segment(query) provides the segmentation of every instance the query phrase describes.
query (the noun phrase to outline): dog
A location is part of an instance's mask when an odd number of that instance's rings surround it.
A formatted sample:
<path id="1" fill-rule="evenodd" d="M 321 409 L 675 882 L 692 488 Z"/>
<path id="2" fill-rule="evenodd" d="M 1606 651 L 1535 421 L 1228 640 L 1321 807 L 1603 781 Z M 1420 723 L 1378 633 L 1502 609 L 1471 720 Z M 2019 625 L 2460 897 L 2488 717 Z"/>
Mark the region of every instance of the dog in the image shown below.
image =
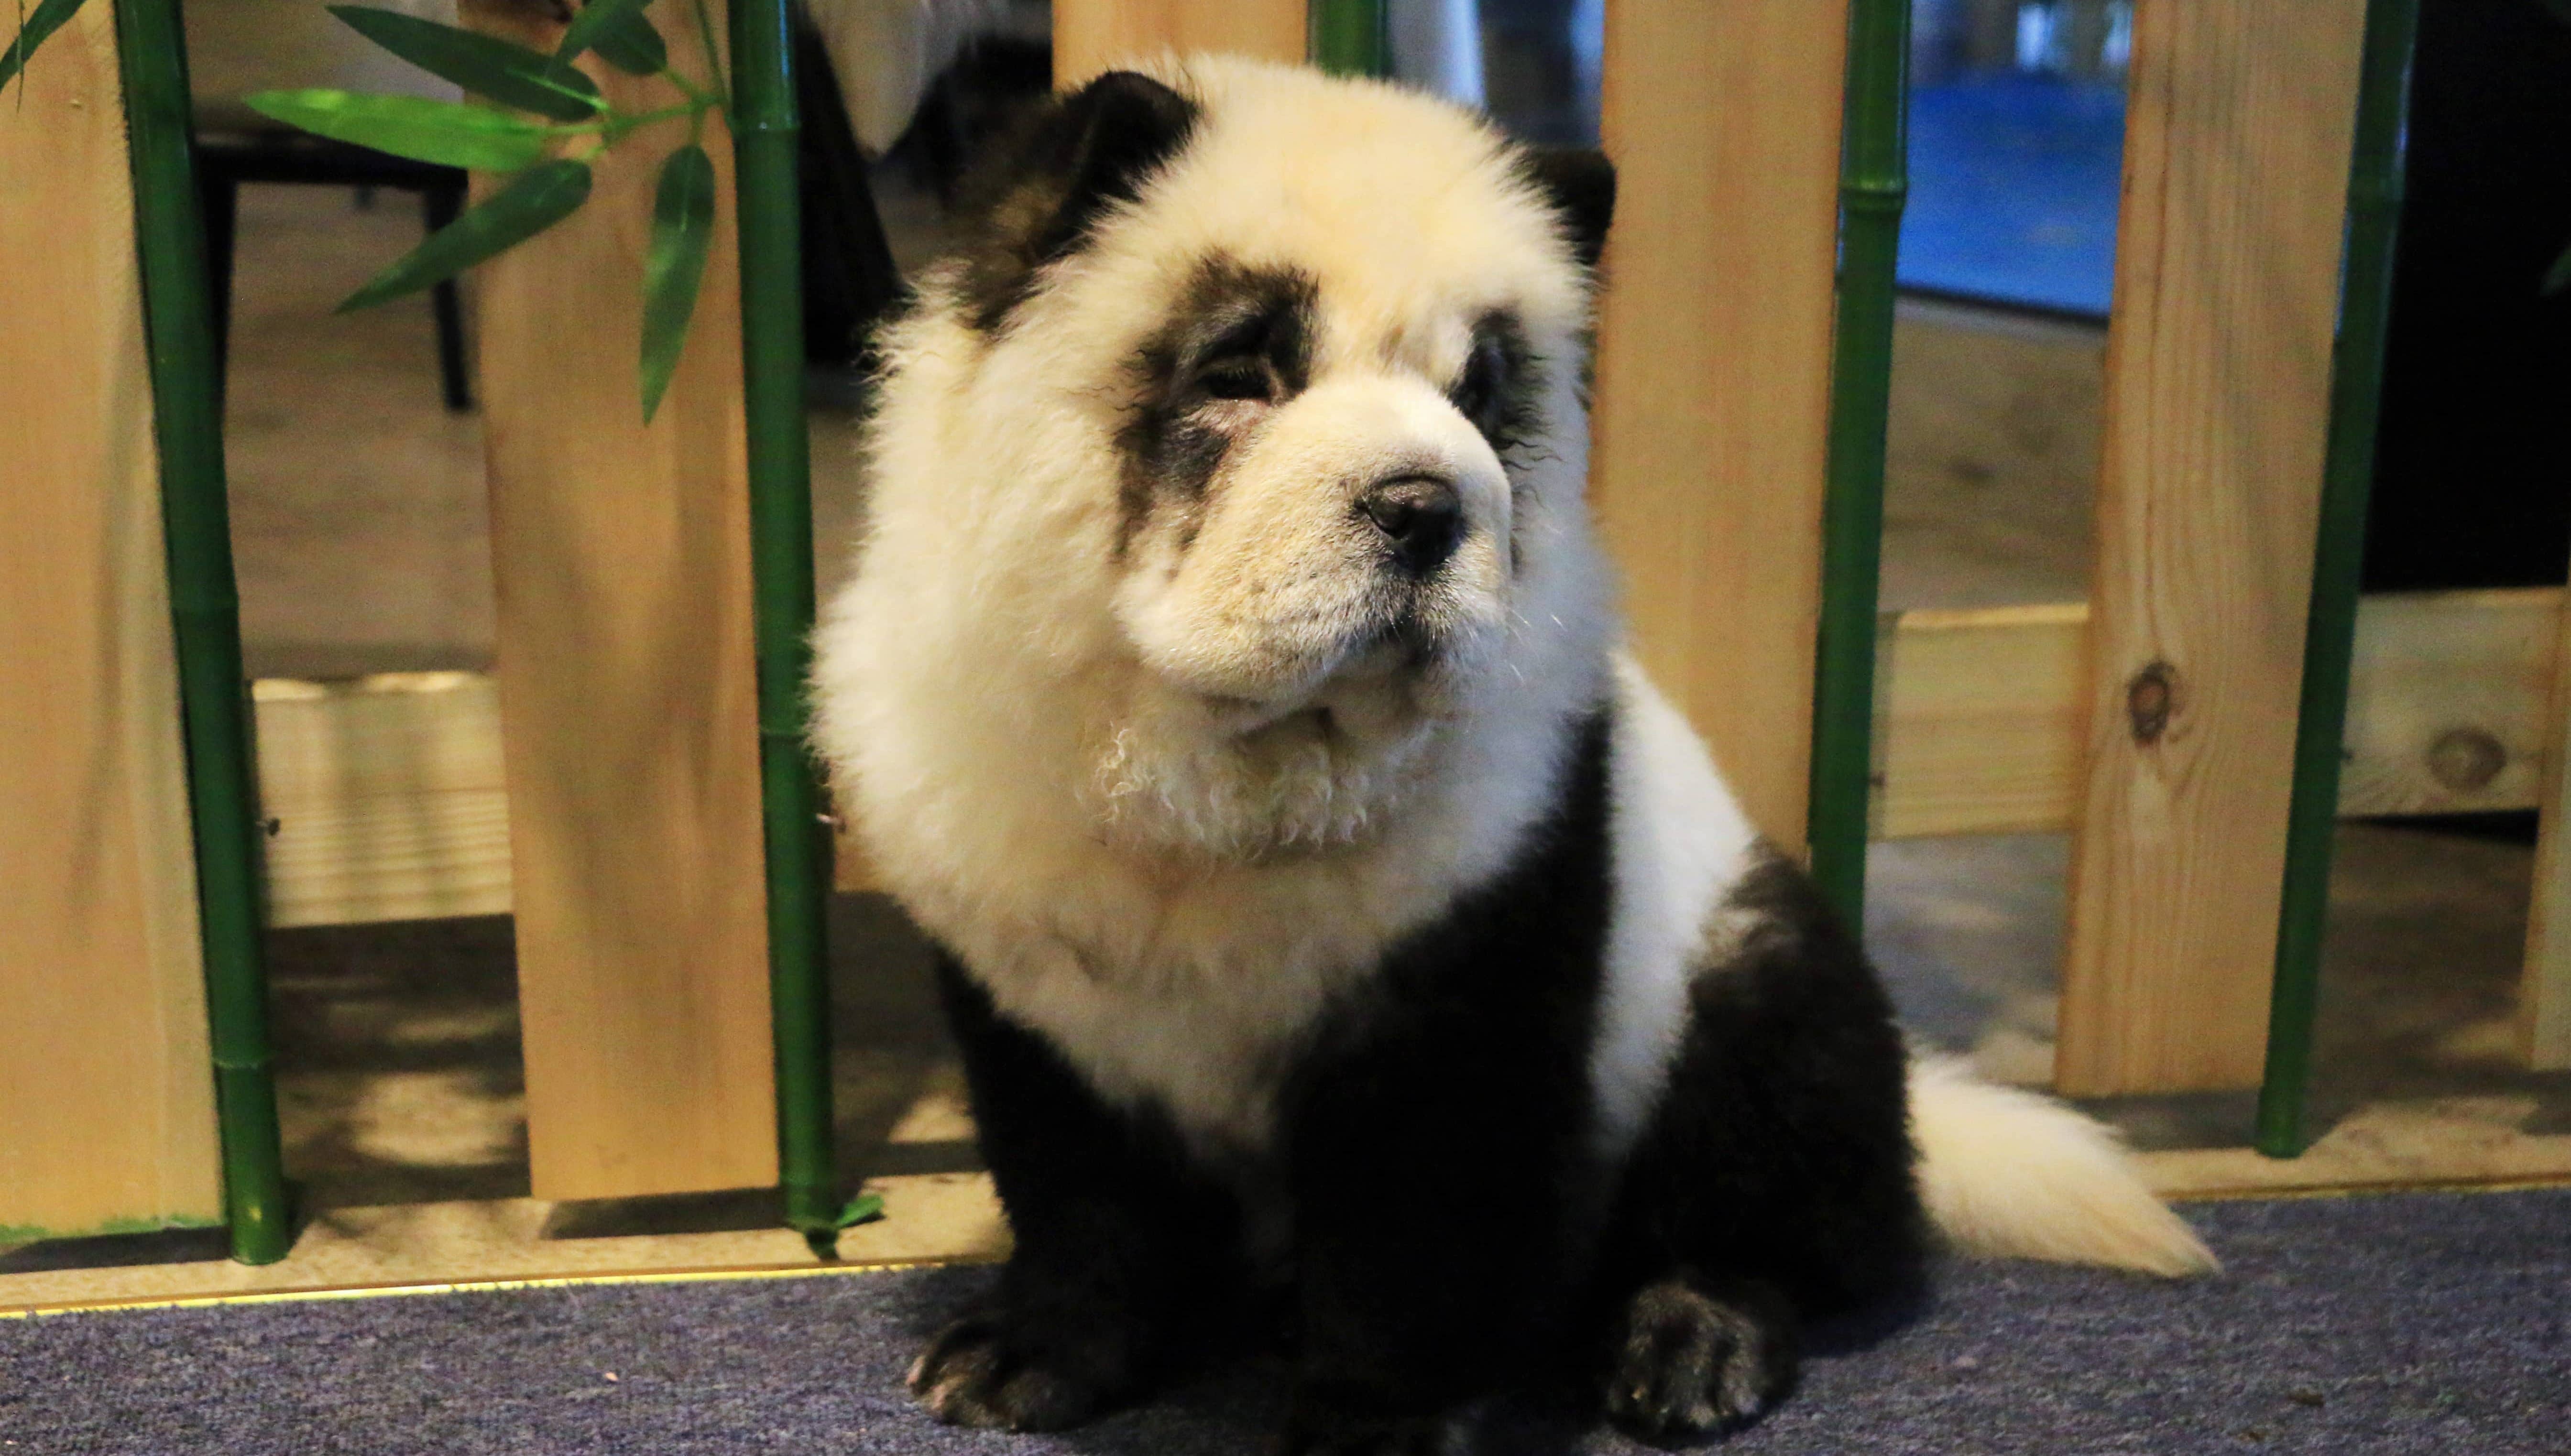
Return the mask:
<path id="1" fill-rule="evenodd" d="M 1463 109 L 1381 83 L 1202 56 L 1104 75 L 1054 102 L 1004 149 L 973 243 L 931 272 L 882 339 L 883 375 L 865 446 L 870 510 L 852 578 L 816 630 L 815 741 L 884 883 L 934 941 L 983 1149 L 1016 1240 L 996 1293 L 931 1339 L 908 1383 L 938 1419 L 971 1426 L 1058 1429 L 1140 1396 L 1253 1310 L 1282 1311 L 1292 1359 L 1286 1452 L 1402 1453 L 1444 1449 L 1482 1396 L 1559 1373 L 1629 1433 L 1668 1441 L 1750 1422 L 1790 1391 L 1805 1324 L 1915 1291 L 1934 1236 L 1973 1249 L 2185 1274 L 2213 1263 L 2193 1233 L 2140 1186 L 2110 1135 L 2065 1107 L 1909 1055 L 1872 970 L 1795 863 L 1758 837 L 1696 734 L 1622 651 L 1610 575 L 1585 509 L 1587 360 L 1615 175 L 1599 154 L 1518 146 Z"/>

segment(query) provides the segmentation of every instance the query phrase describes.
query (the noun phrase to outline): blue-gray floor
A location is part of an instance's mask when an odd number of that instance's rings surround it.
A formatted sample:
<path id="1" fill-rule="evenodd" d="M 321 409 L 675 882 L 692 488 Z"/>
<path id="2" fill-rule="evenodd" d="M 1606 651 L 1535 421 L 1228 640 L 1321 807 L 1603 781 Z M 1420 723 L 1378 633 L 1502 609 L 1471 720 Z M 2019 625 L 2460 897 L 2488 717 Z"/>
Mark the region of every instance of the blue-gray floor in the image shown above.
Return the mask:
<path id="1" fill-rule="evenodd" d="M 38 1453 L 276 1456 L 514 1453 L 1078 1453 L 1189 1456 L 1260 1452 L 1279 1399 L 1273 1378 L 1256 1371 L 1196 1387 L 1066 1436 L 1019 1437 L 936 1428 L 909 1405 L 897 1380 L 922 1329 L 990 1275 L 961 1268 L 779 1280 L 581 1287 L 161 1310 L 99 1311 L 0 1321 L 0 1449 Z M 2180 1285 L 2026 1264 L 1950 1268 L 1930 1309 L 1891 1335 L 1814 1359 L 1801 1392 L 1772 1419 L 1722 1447 L 1739 1453 L 2206 1451 L 2560 1453 L 2571 1430 L 2571 1190 L 2228 1204 L 2193 1211 L 2230 1267 L 2222 1277 Z M 1568 1437 L 1513 1419 L 1493 1448 L 1519 1454 L 1636 1451 L 1608 1437 Z"/>

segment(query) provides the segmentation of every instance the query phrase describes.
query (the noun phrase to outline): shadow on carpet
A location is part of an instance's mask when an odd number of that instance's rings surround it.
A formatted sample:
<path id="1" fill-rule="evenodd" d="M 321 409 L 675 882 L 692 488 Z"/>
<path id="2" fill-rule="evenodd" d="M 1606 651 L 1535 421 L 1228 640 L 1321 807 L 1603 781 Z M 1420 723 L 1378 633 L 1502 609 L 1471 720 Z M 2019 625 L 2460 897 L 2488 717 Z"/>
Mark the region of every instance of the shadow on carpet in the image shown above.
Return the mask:
<path id="1" fill-rule="evenodd" d="M 1089 1456 L 1223 1456 L 1263 1452 L 1282 1401 L 1274 1379 L 1258 1371 L 1192 1387 L 1070 1434 L 1028 1437 L 942 1429 L 909 1405 L 898 1381 L 921 1333 L 992 1274 L 960 1268 L 774 1280 L 576 1287 L 183 1309 L 99 1311 L 0 1321 L 0 1452 L 245 1456 L 696 1453 L 1085 1453 Z M 1950 1265 L 1920 1317 L 1872 1345 L 1812 1360 L 1800 1393 L 1765 1423 L 1718 1445 L 1726 1453 L 2235 1451 L 2561 1453 L 2571 1433 L 2571 1190 L 2205 1205 L 2189 1211 L 2229 1265 L 2222 1277 L 2180 1284 L 2028 1264 Z M 1493 1450 L 1627 1456 L 1644 1450 L 1607 1434 L 1565 1435 L 1502 1421 Z"/>

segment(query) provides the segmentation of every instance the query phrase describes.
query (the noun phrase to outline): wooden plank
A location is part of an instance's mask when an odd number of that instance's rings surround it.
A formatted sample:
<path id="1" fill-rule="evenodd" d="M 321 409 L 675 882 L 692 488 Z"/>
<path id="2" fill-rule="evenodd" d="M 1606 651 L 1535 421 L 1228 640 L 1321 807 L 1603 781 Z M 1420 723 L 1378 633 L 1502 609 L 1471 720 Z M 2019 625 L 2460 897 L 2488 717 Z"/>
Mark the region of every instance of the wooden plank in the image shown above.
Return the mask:
<path id="1" fill-rule="evenodd" d="M 510 848 L 497 685 L 488 675 L 448 673 L 382 675 L 338 684 L 262 679 L 253 691 L 258 728 L 260 801 L 276 827 L 266 849 L 269 920 L 278 926 L 509 913 L 512 906 Z"/>
<path id="2" fill-rule="evenodd" d="M 1880 662 L 1876 686 L 1876 788 L 1871 805 L 1874 838 L 2057 829 L 2066 825 L 2077 784 L 2080 676 L 2087 644 L 2087 605 L 2072 604 L 1956 611 L 1916 611 L 1889 618 L 1878 635 Z"/>
<path id="3" fill-rule="evenodd" d="M 279 823 L 266 859 L 272 920 L 287 925 L 508 912 L 510 905 L 506 803 L 496 684 L 482 674 L 390 674 L 337 684 L 265 679 L 257 685 L 262 801 Z M 2088 607 L 2069 603 L 1886 615 L 1878 677 L 1876 838 L 2065 830 L 2081 793 L 2078 725 L 2084 686 Z M 2563 591 L 2548 588 L 2370 596 L 2360 607 L 2339 813 L 2354 817 L 2532 808 L 2557 748 L 2546 715 Z M 874 884 L 854 839 L 838 838 L 837 888 L 861 892 Z"/>
<path id="4" fill-rule="evenodd" d="M 1732 0 L 1716 6 L 1609 0 L 1604 65 L 1603 134 L 1620 173 L 1618 217 L 1609 242 L 1597 374 L 1592 479 L 1604 539 L 1622 567 L 1632 642 L 1644 665 L 1708 738 L 1755 821 L 1782 845 L 1803 843 L 1833 284 L 1845 0 Z"/>
<path id="5" fill-rule="evenodd" d="M 0 460 L 6 463 L 8 527 L 0 532 L 0 1241 L 219 1220 L 222 1208 L 196 894 L 123 109 L 112 10 L 92 4 L 55 35 L 0 100 Z"/>
<path id="6" fill-rule="evenodd" d="M 1054 76 L 1057 87 L 1067 89 L 1117 64 L 1144 60 L 1168 52 L 1223 51 L 1299 63 L 1307 52 L 1306 0 L 1053 0 Z"/>
<path id="7" fill-rule="evenodd" d="M 718 173 L 719 220 L 689 345 L 655 423 L 640 423 L 637 378 L 640 282 L 657 168 L 685 127 L 650 129 L 599 160 L 594 195 L 576 217 L 481 268 L 481 365 L 497 588 L 498 646 L 534 1194 L 572 1200 L 767 1185 L 776 1179 L 748 555 L 747 492 L 730 144 L 716 125 L 705 138 Z M 708 75 L 689 8 L 666 0 L 653 10 L 678 69 Z M 524 7 L 476 0 L 464 11 L 473 22 L 550 50 L 560 28 L 529 25 Z M 589 65 L 608 97 L 638 111 L 677 100 L 669 84 Z"/>
<path id="8" fill-rule="evenodd" d="M 2563 596 L 2558 588 L 2384 594 L 2360 603 L 2339 799 L 2341 816 L 2427 814 L 2527 808 L 2535 805 L 2554 746 L 2545 734 L 2554 629 Z"/>
<path id="9" fill-rule="evenodd" d="M 2136 9 L 2116 286 L 2108 359 L 2084 794 L 2075 848 L 2057 1080 L 2065 1092 L 2094 1094 L 2251 1086 L 2262 1066 L 2318 488 L 2363 0 L 2144 0 Z"/>
<path id="10" fill-rule="evenodd" d="M 2571 1069 L 2571 591 L 2566 593 L 2552 633 L 2555 650 L 2551 697 L 2543 740 L 2548 750 L 2539 802 L 2539 830 L 2530 912 L 2528 947 L 2521 983 L 2519 1029 L 2522 1050 L 2530 1067 L 2544 1072 Z"/>
<path id="11" fill-rule="evenodd" d="M 1878 673 L 1875 833 L 1880 839 L 2069 828 L 2081 789 L 2079 733 L 2089 611 L 2077 603 L 1964 611 L 1916 611 L 1885 619 L 1883 669 Z M 2533 807 L 2550 748 L 2543 734 L 2559 589 L 2377 595 L 2360 605 L 2338 813 L 2350 817 L 2482 811 Z"/>

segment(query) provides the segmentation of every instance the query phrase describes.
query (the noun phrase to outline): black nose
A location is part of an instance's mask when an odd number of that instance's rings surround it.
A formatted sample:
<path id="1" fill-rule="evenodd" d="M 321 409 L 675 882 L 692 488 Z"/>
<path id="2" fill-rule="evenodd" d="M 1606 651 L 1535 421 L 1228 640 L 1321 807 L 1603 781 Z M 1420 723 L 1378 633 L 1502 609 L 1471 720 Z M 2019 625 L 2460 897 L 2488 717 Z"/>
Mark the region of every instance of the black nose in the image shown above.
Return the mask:
<path id="1" fill-rule="evenodd" d="M 1405 476 L 1381 483 L 1368 490 L 1359 501 L 1360 509 L 1391 545 L 1393 556 L 1404 571 L 1422 577 L 1438 569 L 1452 554 L 1461 538 L 1463 525 L 1460 498 L 1452 485 L 1431 476 Z"/>

